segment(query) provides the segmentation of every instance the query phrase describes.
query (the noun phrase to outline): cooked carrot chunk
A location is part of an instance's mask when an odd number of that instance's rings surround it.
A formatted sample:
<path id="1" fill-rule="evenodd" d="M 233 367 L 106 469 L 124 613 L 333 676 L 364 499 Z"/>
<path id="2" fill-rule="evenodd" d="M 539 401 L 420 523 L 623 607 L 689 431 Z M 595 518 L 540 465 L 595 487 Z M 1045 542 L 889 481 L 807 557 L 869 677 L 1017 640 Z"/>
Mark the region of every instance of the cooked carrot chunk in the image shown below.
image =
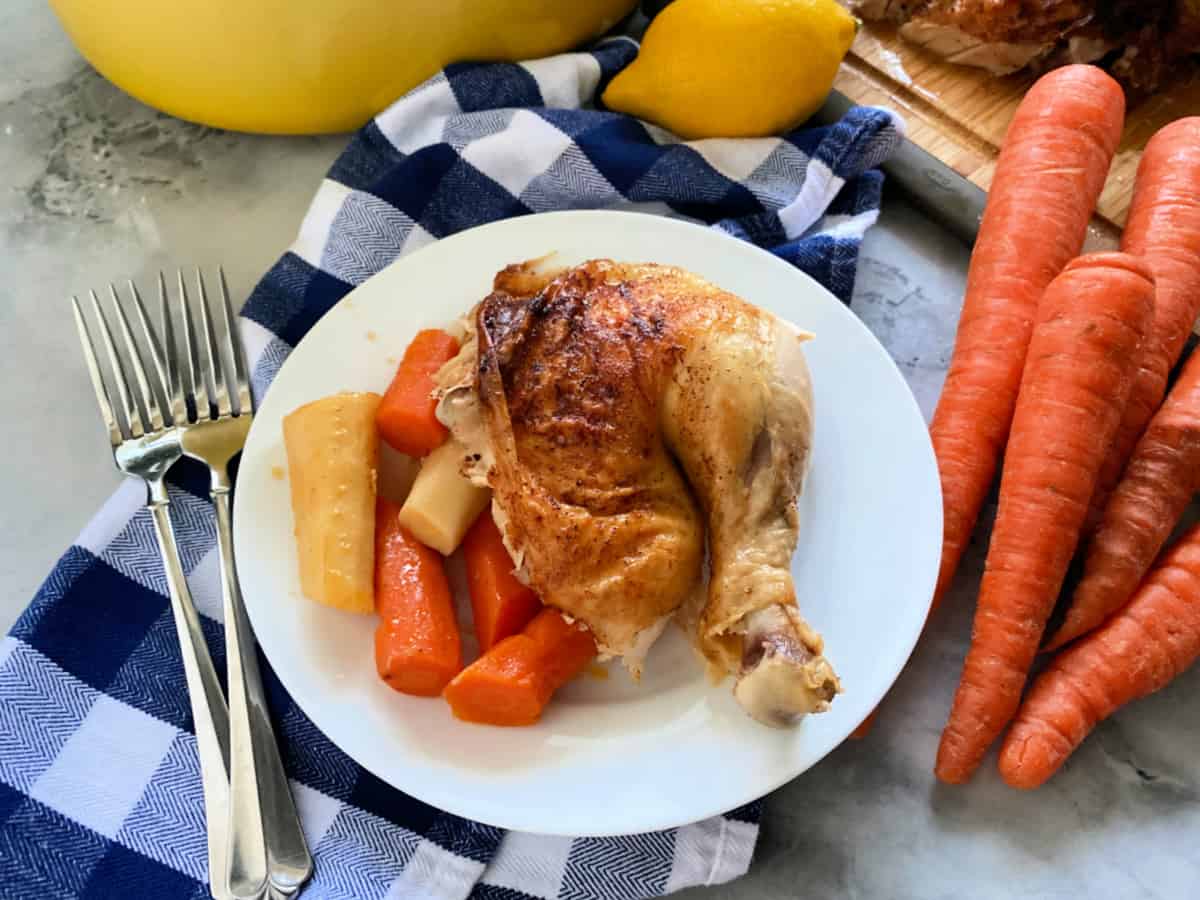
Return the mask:
<path id="1" fill-rule="evenodd" d="M 444 442 L 448 431 L 435 416 L 436 402 L 431 395 L 434 388 L 434 377 L 442 365 L 458 354 L 459 345 L 455 338 L 441 329 L 428 329 L 418 333 L 407 348 L 395 375 L 380 404 L 376 416 L 376 424 L 380 435 L 392 448 L 415 457 L 425 456 Z"/>

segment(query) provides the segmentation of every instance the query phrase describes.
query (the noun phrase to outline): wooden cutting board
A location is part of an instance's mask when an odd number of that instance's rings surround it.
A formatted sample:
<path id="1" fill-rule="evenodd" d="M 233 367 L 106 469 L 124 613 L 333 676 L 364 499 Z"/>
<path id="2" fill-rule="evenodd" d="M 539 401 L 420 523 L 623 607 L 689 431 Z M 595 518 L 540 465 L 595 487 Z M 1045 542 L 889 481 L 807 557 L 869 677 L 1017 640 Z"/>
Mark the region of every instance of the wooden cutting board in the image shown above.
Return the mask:
<path id="1" fill-rule="evenodd" d="M 986 191 L 991 181 L 999 147 L 1017 105 L 1033 78 L 1022 73 L 1001 78 L 978 69 L 951 64 L 901 39 L 893 27 L 868 24 L 862 28 L 835 82 L 835 88 L 857 103 L 890 106 L 905 115 L 908 138 Z M 1200 78 L 1171 85 L 1164 91 L 1129 107 L 1124 133 L 1098 206 L 1095 228 L 1100 232 L 1092 243 L 1112 243 L 1118 236 L 1130 202 L 1136 169 L 1142 148 L 1158 128 L 1177 117 L 1200 113 Z"/>

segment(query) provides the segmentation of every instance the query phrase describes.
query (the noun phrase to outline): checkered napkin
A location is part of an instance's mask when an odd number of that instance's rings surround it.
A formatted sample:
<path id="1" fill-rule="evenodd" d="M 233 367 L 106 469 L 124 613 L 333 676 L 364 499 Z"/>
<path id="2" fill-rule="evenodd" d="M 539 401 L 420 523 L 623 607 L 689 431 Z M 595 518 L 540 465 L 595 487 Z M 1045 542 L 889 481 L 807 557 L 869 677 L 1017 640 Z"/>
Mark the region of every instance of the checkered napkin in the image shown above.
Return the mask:
<path id="1" fill-rule="evenodd" d="M 243 324 L 259 396 L 296 342 L 339 298 L 402 254 L 465 228 L 510 216 L 567 208 L 627 208 L 698 220 L 762 246 L 806 271 L 848 301 L 861 237 L 877 215 L 882 177 L 873 169 L 898 143 L 901 123 L 883 110 L 855 109 L 834 126 L 796 131 L 782 138 L 681 142 L 661 129 L 593 107 L 600 89 L 638 50 L 632 41 L 618 38 L 592 50 L 524 64 L 453 65 L 401 99 L 358 133 L 322 184 L 293 246 L 267 274 L 245 306 Z M 140 482 L 122 485 L 60 561 L 0 649 L 0 894 L 13 898 L 96 897 L 182 898 L 206 896 L 206 852 L 197 757 L 165 583 Z M 306 898 L 560 898 L 614 900 L 661 895 L 689 885 L 722 883 L 747 871 L 758 833 L 759 803 L 676 830 L 619 838 L 561 838 L 509 833 L 440 812 L 388 786 L 355 765 L 311 724 L 264 665 L 264 674 L 293 790 L 317 864 Z M 183 560 L 218 669 L 224 662 L 214 527 L 204 471 L 184 462 L 175 471 L 171 509 Z"/>

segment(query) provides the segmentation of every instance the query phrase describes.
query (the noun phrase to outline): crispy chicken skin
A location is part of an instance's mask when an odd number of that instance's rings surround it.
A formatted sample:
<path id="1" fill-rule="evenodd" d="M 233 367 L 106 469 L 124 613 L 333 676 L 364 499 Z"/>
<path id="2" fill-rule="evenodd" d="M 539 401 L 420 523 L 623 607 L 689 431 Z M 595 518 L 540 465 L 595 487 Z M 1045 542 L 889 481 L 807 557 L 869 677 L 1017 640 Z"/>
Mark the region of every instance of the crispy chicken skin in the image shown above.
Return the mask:
<path id="1" fill-rule="evenodd" d="M 495 504 L 503 510 L 507 543 L 518 548 L 531 585 L 549 602 L 588 624 L 602 647 L 615 654 L 626 654 L 640 633 L 674 612 L 699 578 L 704 538 L 700 512 L 658 428 L 657 398 L 672 349 L 656 338 L 667 330 L 661 311 L 646 308 L 618 283 L 607 282 L 605 267 L 580 268 L 569 272 L 535 295 L 509 292 L 522 286 L 520 269 L 502 274 L 493 293 L 477 307 L 478 395 L 496 463 L 489 477 Z"/>
<path id="2" fill-rule="evenodd" d="M 776 726 L 825 708 L 840 687 L 816 634 L 800 616 L 789 571 L 799 528 L 796 503 L 807 463 L 812 424 L 812 394 L 801 346 L 808 335 L 686 271 L 667 266 L 594 260 L 560 273 L 544 273 L 536 263 L 510 267 L 497 275 L 493 292 L 475 308 L 463 350 L 439 375 L 443 395 L 438 413 L 468 449 L 467 474 L 492 486 L 494 510 L 519 572 L 546 602 L 589 625 L 604 653 L 622 656 L 635 672 L 647 647 L 702 584 L 706 535 L 711 573 L 700 613 L 694 617 L 694 640 L 717 673 L 736 675 L 735 695 L 753 717 Z"/>

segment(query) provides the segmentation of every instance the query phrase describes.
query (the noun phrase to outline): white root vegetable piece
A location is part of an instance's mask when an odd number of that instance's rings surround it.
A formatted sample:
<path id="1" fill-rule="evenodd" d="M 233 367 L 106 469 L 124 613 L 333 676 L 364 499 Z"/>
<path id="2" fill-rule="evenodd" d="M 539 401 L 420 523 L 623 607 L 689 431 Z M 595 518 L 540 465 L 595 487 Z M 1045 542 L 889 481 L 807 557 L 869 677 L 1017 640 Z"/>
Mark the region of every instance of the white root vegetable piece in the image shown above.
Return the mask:
<path id="1" fill-rule="evenodd" d="M 381 440 L 379 444 L 378 467 L 378 495 L 398 505 L 404 504 L 420 468 L 420 460 L 396 450 L 388 445 L 386 441 Z"/>
<path id="2" fill-rule="evenodd" d="M 466 451 L 460 443 L 451 439 L 425 457 L 399 516 L 399 522 L 421 542 L 445 555 L 453 553 L 476 518 L 490 502 L 492 492 L 487 488 L 474 485 L 461 474 L 460 467 Z"/>
<path id="3" fill-rule="evenodd" d="M 378 442 L 374 419 L 381 397 L 374 393 L 341 393 L 307 404 L 287 415 L 282 423 L 290 473 L 291 495 L 303 593 L 312 600 L 345 611 L 368 614 L 374 612 L 374 545 Z"/>

